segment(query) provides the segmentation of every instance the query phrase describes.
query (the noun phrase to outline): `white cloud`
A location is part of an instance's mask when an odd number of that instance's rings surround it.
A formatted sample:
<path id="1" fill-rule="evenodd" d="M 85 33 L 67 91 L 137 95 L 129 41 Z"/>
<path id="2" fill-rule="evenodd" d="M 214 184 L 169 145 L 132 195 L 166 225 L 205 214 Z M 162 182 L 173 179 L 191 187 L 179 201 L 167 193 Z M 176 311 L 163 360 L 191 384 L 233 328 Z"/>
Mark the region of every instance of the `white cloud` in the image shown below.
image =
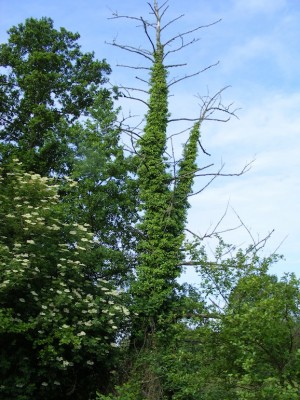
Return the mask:
<path id="1" fill-rule="evenodd" d="M 283 93 L 275 95 L 258 92 L 255 104 L 247 108 L 242 114 L 240 119 L 205 132 L 209 144 L 208 149 L 214 151 L 223 156 L 230 172 L 239 170 L 242 165 L 256 153 L 256 159 L 250 172 L 238 178 L 220 178 L 198 196 L 191 198 L 192 207 L 190 211 L 189 220 L 190 229 L 203 235 L 209 227 L 216 224 L 226 208 L 228 201 L 241 217 L 245 224 L 251 227 L 253 234 L 262 237 L 274 228 L 275 232 L 266 249 L 267 253 L 275 250 L 285 236 L 289 236 L 279 251 L 287 254 L 287 262 L 276 269 L 277 273 L 281 274 L 284 270 L 298 273 L 297 256 L 300 233 L 300 178 L 299 174 L 300 166 L 300 93 Z M 228 236 L 230 242 L 249 244 L 251 240 L 247 232 L 235 231 Z M 229 212 L 222 224 L 221 229 L 230 228 L 239 224 L 234 212 Z"/>
<path id="2" fill-rule="evenodd" d="M 211 141 L 211 146 L 224 146 L 232 144 L 239 145 L 237 144 L 250 145 L 254 149 L 261 149 L 267 147 L 270 149 L 279 146 L 279 150 L 288 147 L 293 147 L 298 143 L 300 146 L 300 116 L 299 112 L 300 106 L 300 93 L 280 93 L 282 94 L 266 93 L 262 90 L 257 92 L 255 98 L 253 92 L 252 105 L 244 103 L 244 108 L 240 113 L 240 120 L 232 120 L 229 124 L 225 125 L 219 133 L 215 133 Z"/>
<path id="3" fill-rule="evenodd" d="M 286 0 L 246 0 L 248 1 L 242 0 L 235 0 L 234 3 L 235 8 L 240 12 L 262 13 L 272 13 L 277 11 L 284 7 L 286 3 Z"/>

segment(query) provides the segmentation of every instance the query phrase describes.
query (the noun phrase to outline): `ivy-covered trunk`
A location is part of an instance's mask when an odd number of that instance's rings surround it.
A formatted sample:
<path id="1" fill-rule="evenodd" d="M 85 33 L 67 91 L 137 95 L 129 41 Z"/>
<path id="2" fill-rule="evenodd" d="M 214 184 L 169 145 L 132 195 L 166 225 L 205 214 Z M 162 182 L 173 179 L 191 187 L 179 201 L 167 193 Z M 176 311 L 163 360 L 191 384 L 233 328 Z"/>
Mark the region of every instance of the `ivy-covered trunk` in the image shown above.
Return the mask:
<path id="1" fill-rule="evenodd" d="M 134 311 L 139 315 L 137 331 L 133 331 L 133 336 L 137 336 L 144 341 L 149 333 L 164 332 L 168 329 L 170 318 L 173 319 L 176 314 L 178 291 L 177 279 L 181 272 L 182 248 L 188 203 L 188 197 L 193 181 L 193 176 L 196 170 L 197 145 L 199 137 L 199 122 L 196 123 L 185 146 L 182 159 L 178 164 L 178 170 L 176 176 L 171 175 L 167 154 L 167 131 L 169 114 L 168 98 L 167 70 L 164 64 L 164 48 L 160 40 L 160 19 L 156 1 L 154 7 L 157 19 L 156 34 L 156 44 L 153 56 L 154 61 L 151 70 L 148 110 L 144 132 L 138 143 L 138 156 L 139 160 L 138 175 L 142 216 L 139 228 L 142 233 L 138 248 L 138 261 L 136 281 L 132 288 L 132 293 L 134 301 Z"/>

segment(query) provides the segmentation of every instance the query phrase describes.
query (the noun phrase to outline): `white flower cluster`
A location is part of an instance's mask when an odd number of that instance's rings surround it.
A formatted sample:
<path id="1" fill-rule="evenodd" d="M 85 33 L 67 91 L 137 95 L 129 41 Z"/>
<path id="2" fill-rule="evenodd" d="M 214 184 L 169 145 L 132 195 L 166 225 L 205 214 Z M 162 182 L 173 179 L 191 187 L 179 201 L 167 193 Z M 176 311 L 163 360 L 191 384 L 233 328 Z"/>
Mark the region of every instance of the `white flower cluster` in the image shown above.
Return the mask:
<path id="1" fill-rule="evenodd" d="M 117 345 L 112 341 L 116 334 L 120 320 L 128 317 L 129 313 L 125 307 L 119 304 L 119 293 L 111 288 L 108 282 L 100 278 L 93 282 L 86 274 L 86 268 L 82 258 L 89 249 L 90 243 L 94 242 L 93 235 L 89 230 L 89 224 L 67 224 L 59 220 L 56 213 L 59 197 L 51 179 L 42 177 L 40 175 L 17 172 L 10 172 L 10 178 L 13 183 L 10 187 L 4 186 L 4 180 L 0 178 L 0 215 L 6 225 L 16 232 L 16 239 L 12 246 L 6 245 L 7 236 L 0 236 L 0 296 L 5 298 L 9 291 L 21 289 L 17 299 L 18 315 L 11 322 L 22 321 L 22 310 L 39 307 L 39 312 L 35 318 L 36 329 L 40 336 L 47 335 L 52 331 L 56 341 L 72 344 L 73 348 L 80 349 L 82 345 L 94 339 L 96 352 L 102 345 L 106 354 L 110 348 Z M 73 367 L 72 361 L 66 359 L 58 353 L 56 360 L 63 369 Z M 92 366 L 95 362 L 89 359 L 85 364 Z M 95 337 L 97 330 L 101 333 Z M 45 381 L 42 386 L 48 386 Z M 103 336 L 103 331 L 108 333 Z"/>

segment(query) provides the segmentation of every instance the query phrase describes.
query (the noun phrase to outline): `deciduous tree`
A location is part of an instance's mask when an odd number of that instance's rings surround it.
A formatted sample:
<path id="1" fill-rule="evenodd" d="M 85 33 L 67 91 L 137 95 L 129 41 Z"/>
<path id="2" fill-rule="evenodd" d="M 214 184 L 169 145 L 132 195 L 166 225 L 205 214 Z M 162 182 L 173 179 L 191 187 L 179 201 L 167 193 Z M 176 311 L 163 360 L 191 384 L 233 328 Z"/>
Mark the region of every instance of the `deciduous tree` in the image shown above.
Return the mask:
<path id="1" fill-rule="evenodd" d="M 107 81 L 107 76 L 110 72 L 110 68 L 105 60 L 101 61 L 95 60 L 93 53 L 82 53 L 78 44 L 79 34 L 74 34 L 63 28 L 56 30 L 50 18 L 35 19 L 30 17 L 25 23 L 13 27 L 8 31 L 9 37 L 8 42 L 0 45 L 1 85 L 1 108 L 0 112 L 1 124 L 1 158 L 5 157 L 12 152 L 21 160 L 27 169 L 44 175 L 50 172 L 63 173 L 69 171 L 70 166 L 68 161 L 72 143 L 69 132 L 69 127 L 81 117 L 88 114 L 88 108 L 93 104 L 95 96 L 103 90 L 101 86 Z"/>
<path id="2" fill-rule="evenodd" d="M 13 398 L 18 400 L 31 398 L 64 399 L 69 396 L 75 399 L 94 398 L 96 388 L 106 388 L 108 383 L 118 326 L 126 320 L 127 311 L 122 304 L 116 289 L 110 282 L 103 279 L 101 271 L 101 259 L 99 264 L 87 257 L 94 243 L 93 235 L 88 224 L 64 223 L 57 187 L 50 178 L 42 177 L 38 174 L 24 172 L 15 158 L 9 165 L 2 166 L 0 170 L 0 279 L 0 313 L 1 317 L 0 338 L 1 347 L 0 354 L 0 392 L 3 399 Z M 68 185 L 70 191 L 76 182 L 69 180 Z"/>
<path id="3" fill-rule="evenodd" d="M 66 176 L 76 180 L 78 184 L 76 190 L 65 192 L 61 179 L 60 199 L 64 202 L 64 219 L 68 222 L 88 223 L 97 239 L 92 252 L 96 262 L 102 259 L 103 273 L 115 278 L 122 285 L 132 270 L 135 238 L 130 229 L 136 218 L 136 206 L 137 200 L 135 182 L 128 174 L 134 169 L 130 158 L 126 158 L 120 140 L 120 124 L 117 120 L 118 111 L 114 106 L 115 91 L 106 85 L 111 70 L 106 61 L 97 61 L 92 53 L 82 53 L 79 43 L 79 34 L 70 32 L 63 28 L 55 29 L 53 21 L 49 18 L 36 19 L 31 18 L 9 30 L 8 42 L 0 46 L 0 63 L 1 67 L 0 90 L 1 101 L 0 158 L 4 162 L 14 157 L 18 158 L 27 172 L 34 172 L 42 175 L 60 178 Z"/>

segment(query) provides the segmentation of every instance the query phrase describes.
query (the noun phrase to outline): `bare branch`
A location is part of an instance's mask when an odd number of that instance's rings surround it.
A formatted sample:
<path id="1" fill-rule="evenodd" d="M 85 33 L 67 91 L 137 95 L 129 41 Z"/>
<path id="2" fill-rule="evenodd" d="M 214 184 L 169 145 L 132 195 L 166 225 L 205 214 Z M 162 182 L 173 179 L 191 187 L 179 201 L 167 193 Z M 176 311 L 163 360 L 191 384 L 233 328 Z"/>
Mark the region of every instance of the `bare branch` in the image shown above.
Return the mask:
<path id="1" fill-rule="evenodd" d="M 198 177 L 212 176 L 212 177 L 208 183 L 203 187 L 199 190 L 190 194 L 189 193 L 189 197 L 194 196 L 200 193 L 206 189 L 216 178 L 221 176 L 223 177 L 227 177 L 240 176 L 244 174 L 249 171 L 254 160 L 252 160 L 252 161 L 246 164 L 240 172 L 234 173 L 221 173 L 222 169 L 224 168 L 225 164 L 222 164 L 222 165 L 218 172 L 213 173 L 197 174 L 197 173 L 193 176 Z"/>
<path id="2" fill-rule="evenodd" d="M 201 236 L 197 234 L 186 228 L 185 230 L 191 234 L 199 240 L 202 241 L 205 239 L 220 235 L 220 234 L 225 233 L 239 229 L 242 225 L 240 225 L 236 227 L 225 229 L 227 230 L 217 231 L 217 230 L 220 225 L 226 216 L 228 211 L 229 205 L 229 203 L 228 203 L 225 210 L 223 214 L 219 219 L 213 229 L 212 228 L 211 232 L 209 227 L 205 234 Z"/>
<path id="3" fill-rule="evenodd" d="M 169 6 L 166 6 L 164 10 L 162 11 L 160 15 L 160 20 L 164 15 L 167 10 L 168 10 Z M 162 6 L 158 8 L 159 13 L 160 11 L 165 5 L 166 4 L 168 3 L 168 0 L 162 5 Z"/>
<path id="4" fill-rule="evenodd" d="M 281 246 L 285 241 L 288 237 L 288 235 L 286 235 L 281 241 L 274 251 L 273 250 L 272 255 L 275 255 Z"/>
<path id="5" fill-rule="evenodd" d="M 161 19 L 161 18 L 167 10 L 170 7 L 168 6 L 165 8 L 166 9 L 161 12 L 163 13 L 160 13 L 160 10 L 165 7 L 165 6 L 168 2 L 168 0 L 167 0 L 159 7 L 158 8 L 157 1 L 154 1 L 154 8 L 151 3 L 147 3 L 151 9 L 153 13 L 157 19 Z"/>
<path id="6" fill-rule="evenodd" d="M 274 233 L 275 229 L 273 229 L 267 236 L 256 243 L 253 247 L 251 245 L 251 250 L 248 250 L 248 252 L 253 251 L 255 247 L 255 251 L 258 251 L 264 247 L 267 241 L 271 236 Z"/>
<path id="7" fill-rule="evenodd" d="M 195 172 L 204 170 L 208 168 L 209 168 L 215 164 L 210 164 L 208 165 L 207 165 L 198 169 L 195 171 L 180 175 L 181 176 L 175 176 L 169 180 L 168 179 L 168 183 L 170 181 L 174 181 L 182 179 L 187 177 L 191 177 L 190 176 L 195 174 Z M 178 163 L 180 161 L 179 159 Z"/>
<path id="8" fill-rule="evenodd" d="M 124 15 L 119 15 L 117 11 L 113 12 L 112 13 L 112 17 L 109 17 L 108 20 L 116 19 L 120 19 L 122 18 L 136 20 L 136 21 L 140 21 L 140 19 L 141 18 L 132 16 Z"/>
<path id="9" fill-rule="evenodd" d="M 129 117 L 123 118 L 123 119 L 120 123 L 120 129 L 125 133 L 129 135 L 130 137 L 135 136 L 139 139 L 143 138 L 142 137 L 141 135 L 143 130 L 138 127 L 143 123 L 143 120 L 140 122 L 134 127 L 128 126 L 130 125 L 125 125 L 123 124 L 127 119 L 136 117 L 136 115 L 130 115 Z M 137 133 L 138 130 L 141 133 Z"/>
<path id="10" fill-rule="evenodd" d="M 161 31 L 162 31 L 166 28 L 173 23 L 177 21 L 183 17 L 184 17 L 184 14 L 181 14 L 181 15 L 168 22 L 167 24 L 162 27 L 161 26 Z"/>
<path id="11" fill-rule="evenodd" d="M 148 103 L 144 100 L 138 97 L 135 97 L 131 95 L 130 90 L 136 90 L 144 92 L 146 92 L 140 89 L 137 89 L 122 87 L 127 93 L 121 92 L 120 97 L 124 98 L 141 102 L 147 106 L 148 107 L 149 107 Z"/>
<path id="12" fill-rule="evenodd" d="M 143 23 L 144 30 L 147 37 L 152 47 L 153 51 L 154 53 L 155 51 L 155 46 L 148 32 L 147 27 L 148 25 L 146 21 L 141 17 L 141 20 Z"/>
<path id="13" fill-rule="evenodd" d="M 253 243 L 253 245 L 248 248 L 247 253 L 255 251 L 257 252 L 258 251 L 265 246 L 265 245 L 267 241 L 275 231 L 274 229 L 266 236 L 263 239 L 256 241 L 253 236 L 250 230 L 244 223 L 236 211 L 231 207 L 232 210 L 238 219 L 245 230 L 246 230 L 250 237 Z"/>
<path id="14" fill-rule="evenodd" d="M 161 19 L 160 10 L 167 4 L 168 0 L 161 6 L 159 8 L 156 0 L 154 0 L 154 8 L 151 3 L 148 3 L 156 19 L 156 25 L 155 29 L 156 35 L 156 45 L 160 44 L 161 42 L 160 38 L 161 28 L 160 30 Z M 162 14 L 163 15 L 166 10 L 167 9 L 165 9 Z"/>
<path id="15" fill-rule="evenodd" d="M 209 121 L 220 122 L 225 123 L 230 121 L 230 117 L 229 117 L 225 119 L 217 118 L 205 118 L 205 121 Z"/>
<path id="16" fill-rule="evenodd" d="M 152 12 L 155 16 L 157 19 L 157 12 L 155 8 L 153 8 L 152 4 L 148 2 L 147 4 L 148 4 L 152 11 Z"/>
<path id="17" fill-rule="evenodd" d="M 188 197 L 194 196 L 204 191 L 219 175 L 222 170 L 224 166 L 225 165 L 222 165 L 219 170 L 218 173 L 214 174 L 213 175 L 213 176 L 206 185 L 196 192 L 191 193 Z"/>
<path id="18" fill-rule="evenodd" d="M 222 102 L 222 93 L 230 86 L 226 86 L 220 90 L 212 97 L 208 95 L 204 96 L 198 96 L 202 103 L 200 117 L 201 120 L 206 121 L 210 120 L 222 122 L 228 122 L 232 116 L 238 118 L 236 114 L 237 109 L 231 110 L 232 103 L 225 107 Z M 224 114 L 229 116 L 226 118 L 221 118 L 211 117 L 216 111 Z"/>
<path id="19" fill-rule="evenodd" d="M 192 33 L 201 29 L 207 28 L 212 26 L 220 22 L 223 19 L 220 19 L 212 23 L 205 25 L 199 26 L 195 28 L 185 32 L 177 35 L 170 39 L 162 45 L 164 46 L 164 47 L 168 45 L 172 42 L 179 38 L 183 38 L 182 37 Z"/>
<path id="20" fill-rule="evenodd" d="M 228 211 L 229 206 L 229 202 L 228 202 L 225 210 L 223 214 L 219 219 L 217 223 L 213 229 L 212 234 L 212 235 L 216 234 L 217 229 L 222 222 L 226 216 Z"/>
<path id="21" fill-rule="evenodd" d="M 141 139 L 141 135 L 137 132 L 138 130 L 141 134 L 142 132 L 142 128 L 141 130 L 139 127 L 143 122 L 144 121 L 139 122 L 136 126 L 133 127 L 129 125 L 124 125 L 124 122 L 129 119 L 137 117 L 137 115 L 130 115 L 126 117 L 125 117 L 120 121 L 119 122 L 119 129 L 123 132 L 129 135 L 131 139 L 134 135 L 135 136 L 139 139 Z"/>
<path id="22" fill-rule="evenodd" d="M 254 238 L 250 230 L 249 229 L 244 223 L 238 214 L 234 209 L 234 208 L 231 207 L 232 210 L 242 225 L 248 233 L 254 245 L 256 244 L 254 243 L 256 243 Z"/>
<path id="23" fill-rule="evenodd" d="M 189 46 L 190 45 L 195 43 L 200 40 L 199 39 L 195 39 L 195 38 L 190 41 L 191 42 L 184 43 L 183 38 L 181 43 L 182 44 L 178 47 L 165 53 L 164 58 L 165 59 L 169 54 L 180 51 L 182 49 Z"/>
<path id="24" fill-rule="evenodd" d="M 197 195 L 202 192 L 216 179 L 218 175 L 216 175 L 212 177 L 206 185 L 199 190 L 195 192 L 189 194 L 188 197 L 191 197 Z"/>
<path id="25" fill-rule="evenodd" d="M 220 235 L 224 233 L 225 233 L 239 229 L 243 226 L 241 224 L 237 226 L 232 228 L 228 228 L 224 230 L 218 231 L 217 234 Z"/>
<path id="26" fill-rule="evenodd" d="M 175 136 L 178 136 L 185 132 L 190 131 L 191 127 L 191 126 L 188 127 L 176 133 L 172 134 L 169 136 L 168 135 L 168 140 Z"/>
<path id="27" fill-rule="evenodd" d="M 191 122 L 195 122 L 199 121 L 200 117 L 196 118 L 178 118 L 170 119 L 169 118 L 168 123 L 174 122 L 187 121 Z"/>
<path id="28" fill-rule="evenodd" d="M 209 156 L 211 156 L 211 154 L 205 151 L 205 150 L 202 145 L 200 140 L 198 140 L 198 143 L 203 153 Z"/>
<path id="29" fill-rule="evenodd" d="M 195 174 L 195 177 L 206 176 L 221 176 L 225 177 L 230 176 L 230 177 L 235 176 L 240 176 L 244 174 L 250 170 L 252 163 L 253 165 L 254 160 L 251 160 L 253 161 L 247 163 L 240 172 L 234 173 L 221 173 L 221 171 L 225 165 L 224 163 L 221 168 L 218 172 L 214 173 L 200 174 Z"/>
<path id="30" fill-rule="evenodd" d="M 133 136 L 137 136 L 138 139 L 140 139 L 143 137 L 136 132 L 130 128 L 123 128 L 122 131 L 127 134 L 131 137 Z"/>
<path id="31" fill-rule="evenodd" d="M 180 67 L 188 65 L 186 64 L 188 63 L 184 63 L 182 64 L 177 64 L 165 65 L 165 68 L 169 68 Z"/>
<path id="32" fill-rule="evenodd" d="M 198 75 L 213 67 L 217 66 L 219 64 L 219 60 L 217 63 L 209 65 L 209 66 L 195 73 L 189 75 L 185 75 L 185 76 L 176 80 L 172 81 L 168 84 L 168 88 L 169 87 L 181 81 Z"/>
<path id="33" fill-rule="evenodd" d="M 154 1 L 155 5 L 154 3 L 154 9 L 151 3 L 149 2 L 147 2 L 147 3 L 151 9 L 154 15 L 156 16 L 156 13 L 160 11 L 160 9 L 164 7 L 168 2 L 168 0 L 167 0 L 159 7 L 158 8 L 157 1 Z"/>
<path id="34" fill-rule="evenodd" d="M 131 47 L 133 46 L 123 45 L 119 44 L 114 41 L 112 43 L 110 42 L 105 42 L 106 44 L 120 48 L 129 52 L 135 53 L 140 55 L 153 62 L 153 58 L 151 57 L 152 53 L 147 50 L 141 48 Z"/>
<path id="35" fill-rule="evenodd" d="M 119 86 L 118 89 L 123 89 L 127 91 L 129 94 L 129 91 L 138 91 L 143 93 L 148 94 L 148 91 L 138 88 L 135 88 L 123 86 Z"/>
<path id="36" fill-rule="evenodd" d="M 135 76 L 136 79 L 142 81 L 144 83 L 148 84 L 149 82 L 137 76 Z"/>
<path id="37" fill-rule="evenodd" d="M 152 69 L 148 67 L 134 66 L 120 64 L 116 64 L 117 67 L 121 67 L 125 68 L 136 69 L 140 70 L 142 69 L 146 70 L 150 70 Z"/>

